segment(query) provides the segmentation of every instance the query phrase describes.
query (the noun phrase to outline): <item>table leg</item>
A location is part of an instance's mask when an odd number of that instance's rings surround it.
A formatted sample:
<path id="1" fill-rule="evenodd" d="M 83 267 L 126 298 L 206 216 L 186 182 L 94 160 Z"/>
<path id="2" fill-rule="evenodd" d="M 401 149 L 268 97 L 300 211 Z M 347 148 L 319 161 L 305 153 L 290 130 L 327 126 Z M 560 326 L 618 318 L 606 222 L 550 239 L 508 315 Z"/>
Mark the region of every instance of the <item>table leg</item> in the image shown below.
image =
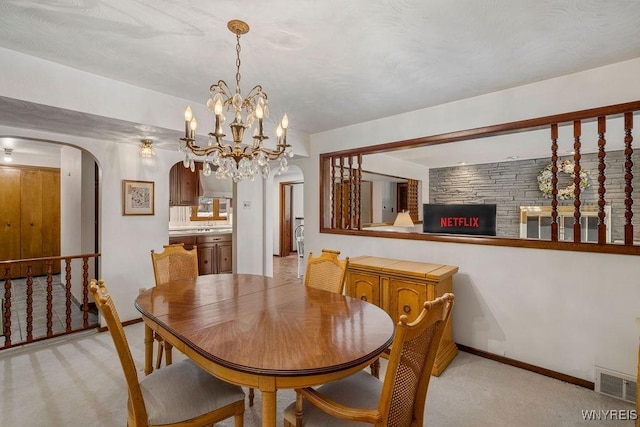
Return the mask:
<path id="1" fill-rule="evenodd" d="M 144 331 L 144 345 L 145 349 L 144 370 L 145 375 L 149 375 L 153 370 L 153 347 L 154 337 L 153 332 L 151 328 L 145 324 Z"/>
<path id="2" fill-rule="evenodd" d="M 262 406 L 262 426 L 272 427 L 276 427 L 276 411 L 277 391 L 265 391 L 261 390 Z"/>

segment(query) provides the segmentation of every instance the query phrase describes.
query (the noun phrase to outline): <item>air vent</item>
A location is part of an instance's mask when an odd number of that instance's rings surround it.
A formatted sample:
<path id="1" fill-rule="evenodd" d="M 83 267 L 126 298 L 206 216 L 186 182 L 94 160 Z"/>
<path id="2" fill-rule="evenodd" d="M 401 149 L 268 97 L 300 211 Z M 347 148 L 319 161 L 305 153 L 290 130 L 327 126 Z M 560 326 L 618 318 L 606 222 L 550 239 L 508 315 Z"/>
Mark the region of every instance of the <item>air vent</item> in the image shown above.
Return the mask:
<path id="1" fill-rule="evenodd" d="M 595 367 L 595 374 L 596 378 L 595 387 L 595 391 L 600 393 L 633 403 L 635 403 L 637 398 L 637 385 L 636 378 L 617 372 L 598 367 Z"/>

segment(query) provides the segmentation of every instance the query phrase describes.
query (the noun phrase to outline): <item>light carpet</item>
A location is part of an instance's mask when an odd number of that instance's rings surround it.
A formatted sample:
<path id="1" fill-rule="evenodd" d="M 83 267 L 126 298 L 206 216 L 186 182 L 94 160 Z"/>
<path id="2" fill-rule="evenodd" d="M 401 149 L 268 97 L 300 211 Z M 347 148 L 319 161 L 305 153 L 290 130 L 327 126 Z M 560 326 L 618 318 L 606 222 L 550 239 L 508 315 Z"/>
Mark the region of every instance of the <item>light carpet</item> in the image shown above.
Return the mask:
<path id="1" fill-rule="evenodd" d="M 126 385 L 110 334 L 93 332 L 73 335 L 50 342 L 0 352 L 2 394 L 0 400 L 0 426 L 34 426 L 126 426 Z M 466 353 L 461 351 L 441 376 L 432 378 L 426 404 L 426 424 L 430 426 L 614 426 L 633 425 L 633 421 L 591 421 L 583 419 L 582 410 L 603 410 L 630 411 L 634 408 L 632 404 L 602 395 L 590 390 Z M 142 322 L 125 328 L 134 359 L 141 376 L 144 357 Z M 261 395 L 257 390 L 255 405 L 245 411 L 245 426 L 260 426 Z M 278 395 L 278 424 L 282 425 L 281 410 L 296 398 L 292 390 L 279 390 Z M 234 421 L 229 420 L 217 425 L 232 426 Z M 183 356 L 174 350 L 175 360 Z"/>

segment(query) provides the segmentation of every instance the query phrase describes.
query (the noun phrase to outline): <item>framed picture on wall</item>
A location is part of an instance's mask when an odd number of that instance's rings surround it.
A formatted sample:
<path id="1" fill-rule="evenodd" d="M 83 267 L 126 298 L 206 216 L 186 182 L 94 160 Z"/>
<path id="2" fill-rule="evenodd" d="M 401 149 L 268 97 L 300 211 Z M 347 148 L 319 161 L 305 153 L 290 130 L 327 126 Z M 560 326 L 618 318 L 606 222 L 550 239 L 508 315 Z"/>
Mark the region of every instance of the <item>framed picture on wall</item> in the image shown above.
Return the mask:
<path id="1" fill-rule="evenodd" d="M 123 180 L 122 195 L 123 215 L 154 215 L 154 181 L 148 181 Z"/>

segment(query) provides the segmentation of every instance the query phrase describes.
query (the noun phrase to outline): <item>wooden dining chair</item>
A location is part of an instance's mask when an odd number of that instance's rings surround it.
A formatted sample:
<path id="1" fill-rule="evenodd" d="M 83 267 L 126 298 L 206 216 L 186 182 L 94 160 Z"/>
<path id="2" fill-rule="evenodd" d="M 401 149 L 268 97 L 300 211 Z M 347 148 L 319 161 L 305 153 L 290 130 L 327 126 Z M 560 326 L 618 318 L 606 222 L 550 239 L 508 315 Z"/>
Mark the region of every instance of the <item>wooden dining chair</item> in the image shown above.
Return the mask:
<path id="1" fill-rule="evenodd" d="M 196 278 L 198 275 L 198 265 L 197 248 L 194 246 L 191 250 L 186 250 L 183 243 L 163 245 L 163 252 L 157 253 L 151 249 L 151 256 L 156 286 L 164 284 L 170 281 L 189 278 Z M 172 358 L 171 354 L 172 348 L 158 333 L 154 333 L 154 338 L 158 345 L 158 349 L 155 368 L 159 369 L 161 365 L 163 353 L 165 354 L 165 363 L 168 367 L 172 362 Z"/>
<path id="2" fill-rule="evenodd" d="M 235 426 L 242 427 L 244 412 L 244 393 L 241 387 L 220 380 L 206 372 L 189 359 L 182 360 L 163 369 L 156 371 L 139 381 L 135 364 L 121 322 L 112 299 L 103 281 L 93 279 L 90 283 L 89 289 L 98 308 L 108 327 L 120 360 L 128 388 L 127 427 L 144 426 L 206 426 L 234 416 Z"/>
<path id="3" fill-rule="evenodd" d="M 302 426 L 351 425 L 355 422 L 362 422 L 380 426 L 422 426 L 427 392 L 432 370 L 439 344 L 453 307 L 454 294 L 448 293 L 438 299 L 424 303 L 424 309 L 414 322 L 408 323 L 407 315 L 402 315 L 397 325 L 385 376 L 384 383 L 363 370 L 345 379 L 323 385 L 317 389 L 309 388 L 298 389 L 298 399 L 284 410 L 284 427 Z"/>
<path id="4" fill-rule="evenodd" d="M 349 261 L 348 256 L 343 260 L 339 260 L 340 251 L 326 249 L 322 249 L 321 255 L 316 257 L 310 251 L 307 261 L 307 265 L 304 280 L 304 286 L 325 290 L 336 293 L 343 293 L 346 273 Z"/>

